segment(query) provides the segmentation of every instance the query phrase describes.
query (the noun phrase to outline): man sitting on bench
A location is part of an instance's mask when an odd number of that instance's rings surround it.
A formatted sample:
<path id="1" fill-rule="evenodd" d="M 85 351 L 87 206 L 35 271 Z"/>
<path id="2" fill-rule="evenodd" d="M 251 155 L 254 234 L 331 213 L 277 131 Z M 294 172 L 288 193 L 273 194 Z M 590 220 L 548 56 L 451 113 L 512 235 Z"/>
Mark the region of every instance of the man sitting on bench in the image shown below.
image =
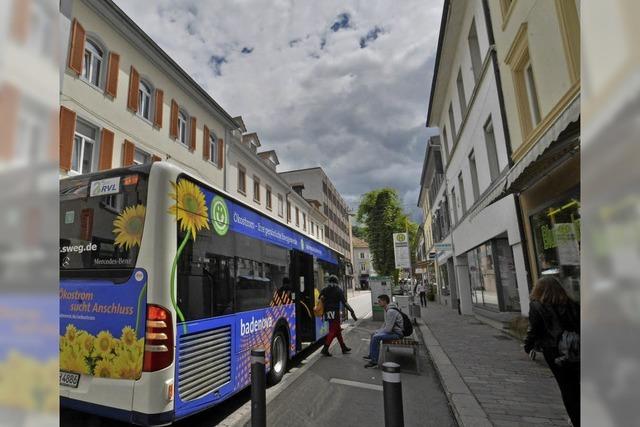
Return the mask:
<path id="1" fill-rule="evenodd" d="M 385 310 L 385 320 L 383 326 L 371 334 L 369 355 L 363 357 L 369 361 L 365 366 L 365 368 L 376 366 L 378 363 L 380 344 L 382 340 L 388 340 L 399 339 L 403 337 L 403 318 L 396 304 L 392 302 L 387 294 L 381 294 L 377 300 L 378 304 Z"/>

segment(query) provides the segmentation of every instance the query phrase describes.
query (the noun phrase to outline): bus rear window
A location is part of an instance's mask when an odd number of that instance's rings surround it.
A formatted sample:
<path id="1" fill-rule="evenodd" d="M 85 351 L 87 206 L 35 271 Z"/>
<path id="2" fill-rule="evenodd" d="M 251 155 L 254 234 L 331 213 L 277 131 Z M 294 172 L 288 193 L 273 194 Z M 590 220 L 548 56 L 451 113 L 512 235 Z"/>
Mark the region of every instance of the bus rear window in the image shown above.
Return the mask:
<path id="1" fill-rule="evenodd" d="M 141 242 L 146 210 L 147 189 L 148 177 L 140 173 L 119 175 L 100 174 L 66 179 L 60 181 L 60 274 L 62 278 L 83 277 L 127 279 L 135 266 Z"/>

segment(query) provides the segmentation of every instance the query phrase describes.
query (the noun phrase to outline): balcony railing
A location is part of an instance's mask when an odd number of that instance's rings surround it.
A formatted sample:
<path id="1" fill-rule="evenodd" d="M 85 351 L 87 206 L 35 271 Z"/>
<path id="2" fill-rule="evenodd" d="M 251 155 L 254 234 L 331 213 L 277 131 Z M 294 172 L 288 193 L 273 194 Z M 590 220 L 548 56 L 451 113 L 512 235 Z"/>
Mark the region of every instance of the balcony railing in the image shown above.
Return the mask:
<path id="1" fill-rule="evenodd" d="M 444 174 L 440 173 L 436 173 L 434 176 L 429 187 L 429 194 L 428 192 L 429 200 L 429 206 L 433 206 L 437 195 L 444 180 Z"/>

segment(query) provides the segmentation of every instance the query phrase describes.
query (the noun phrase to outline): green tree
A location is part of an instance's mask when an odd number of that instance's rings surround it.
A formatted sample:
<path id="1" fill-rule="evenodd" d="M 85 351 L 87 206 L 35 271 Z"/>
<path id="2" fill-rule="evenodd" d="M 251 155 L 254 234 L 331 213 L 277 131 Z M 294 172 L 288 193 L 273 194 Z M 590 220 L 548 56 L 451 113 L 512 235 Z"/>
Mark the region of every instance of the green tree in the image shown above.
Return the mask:
<path id="1" fill-rule="evenodd" d="M 375 270 L 382 275 L 392 276 L 395 272 L 395 266 L 393 246 L 393 233 L 409 231 L 411 253 L 417 241 L 417 224 L 411 222 L 403 211 L 399 196 L 396 190 L 392 188 L 382 188 L 373 190 L 363 195 L 357 213 L 357 221 L 364 226 L 364 233 L 372 255 L 372 262 Z"/>

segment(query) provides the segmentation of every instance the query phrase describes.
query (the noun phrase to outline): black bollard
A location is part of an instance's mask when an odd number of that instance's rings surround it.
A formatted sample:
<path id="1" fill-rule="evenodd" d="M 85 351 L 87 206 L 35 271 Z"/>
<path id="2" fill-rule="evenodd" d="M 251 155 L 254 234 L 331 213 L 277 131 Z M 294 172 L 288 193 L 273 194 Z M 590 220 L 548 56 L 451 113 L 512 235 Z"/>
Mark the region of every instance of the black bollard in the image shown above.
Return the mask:
<path id="1" fill-rule="evenodd" d="M 265 363 L 265 350 L 260 348 L 251 350 L 251 427 L 266 427 L 266 386 Z"/>
<path id="2" fill-rule="evenodd" d="M 400 377 L 400 365 L 392 362 L 385 362 L 382 371 L 385 427 L 404 427 L 402 394 L 402 387 Z"/>

